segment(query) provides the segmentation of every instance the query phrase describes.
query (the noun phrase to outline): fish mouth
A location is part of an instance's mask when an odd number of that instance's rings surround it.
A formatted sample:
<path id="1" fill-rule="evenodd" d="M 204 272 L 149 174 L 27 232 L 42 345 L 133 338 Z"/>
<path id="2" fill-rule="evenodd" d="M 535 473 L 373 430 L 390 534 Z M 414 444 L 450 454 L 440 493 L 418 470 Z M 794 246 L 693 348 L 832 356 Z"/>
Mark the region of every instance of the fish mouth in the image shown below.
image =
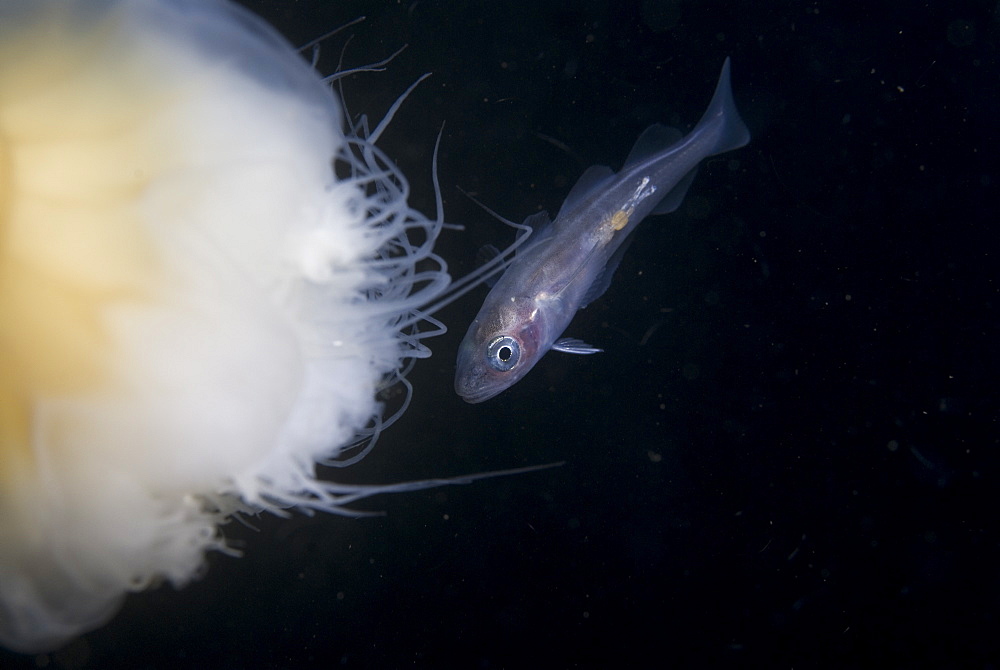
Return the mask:
<path id="1" fill-rule="evenodd" d="M 456 378 L 455 389 L 456 393 L 466 402 L 470 404 L 477 404 L 496 396 L 500 391 L 495 391 L 491 389 L 475 388 L 468 384 Z"/>
<path id="2" fill-rule="evenodd" d="M 455 392 L 466 402 L 470 404 L 477 404 L 485 401 L 501 393 L 506 387 L 497 388 L 493 385 L 483 383 L 483 375 L 475 373 L 474 369 L 471 374 L 465 372 L 460 368 L 456 375 L 454 386 Z"/>
<path id="3" fill-rule="evenodd" d="M 464 401 L 470 404 L 479 404 L 497 395 L 500 392 L 489 392 L 487 393 L 481 393 L 469 395 L 458 393 Z"/>

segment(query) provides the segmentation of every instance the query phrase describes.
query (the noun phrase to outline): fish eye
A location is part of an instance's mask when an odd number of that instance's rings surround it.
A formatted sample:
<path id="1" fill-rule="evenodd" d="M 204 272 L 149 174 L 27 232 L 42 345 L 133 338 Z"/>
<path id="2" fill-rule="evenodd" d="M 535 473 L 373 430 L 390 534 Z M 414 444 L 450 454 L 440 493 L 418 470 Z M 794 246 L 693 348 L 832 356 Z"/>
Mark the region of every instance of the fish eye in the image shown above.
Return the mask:
<path id="1" fill-rule="evenodd" d="M 520 347 L 517 341 L 513 338 L 509 336 L 499 336 L 490 342 L 488 347 L 487 356 L 490 366 L 497 371 L 508 371 L 516 365 L 520 356 Z"/>

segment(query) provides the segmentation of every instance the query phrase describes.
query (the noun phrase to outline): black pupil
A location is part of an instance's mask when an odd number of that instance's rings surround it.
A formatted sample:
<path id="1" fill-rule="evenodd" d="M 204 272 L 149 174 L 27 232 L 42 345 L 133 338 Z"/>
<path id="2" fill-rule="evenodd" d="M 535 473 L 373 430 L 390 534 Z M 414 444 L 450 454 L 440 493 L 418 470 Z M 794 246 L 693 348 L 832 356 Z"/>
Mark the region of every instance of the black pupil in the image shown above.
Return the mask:
<path id="1" fill-rule="evenodd" d="M 508 346 L 503 346 L 498 350 L 497 354 L 499 359 L 503 362 L 508 362 L 513 354 L 512 349 Z"/>

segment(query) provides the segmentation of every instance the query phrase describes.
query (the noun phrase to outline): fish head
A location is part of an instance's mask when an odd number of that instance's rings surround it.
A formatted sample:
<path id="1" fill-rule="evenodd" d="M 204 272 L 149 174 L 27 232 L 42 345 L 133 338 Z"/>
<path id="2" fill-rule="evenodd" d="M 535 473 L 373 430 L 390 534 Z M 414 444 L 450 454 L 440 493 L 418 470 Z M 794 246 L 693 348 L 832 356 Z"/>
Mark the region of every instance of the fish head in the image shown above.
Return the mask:
<path id="1" fill-rule="evenodd" d="M 551 346 L 544 320 L 534 300 L 527 298 L 510 298 L 482 311 L 472 323 L 459 348 L 454 390 L 468 403 L 478 403 L 494 397 L 520 380 L 537 362 Z"/>

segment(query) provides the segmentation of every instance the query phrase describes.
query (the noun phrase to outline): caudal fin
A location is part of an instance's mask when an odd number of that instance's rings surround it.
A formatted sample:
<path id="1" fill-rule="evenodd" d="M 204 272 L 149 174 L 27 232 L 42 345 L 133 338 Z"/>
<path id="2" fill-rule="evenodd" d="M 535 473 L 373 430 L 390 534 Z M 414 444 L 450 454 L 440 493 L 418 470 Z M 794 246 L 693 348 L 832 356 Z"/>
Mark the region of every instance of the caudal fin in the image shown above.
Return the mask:
<path id="1" fill-rule="evenodd" d="M 727 57 L 723 65 L 718 83 L 708 108 L 694 130 L 690 135 L 697 135 L 699 130 L 705 129 L 709 126 L 719 126 L 711 133 L 716 140 L 706 155 L 714 155 L 738 148 L 747 144 L 750 139 L 750 133 L 742 120 L 736 107 L 732 92 L 730 78 L 730 59 Z"/>

